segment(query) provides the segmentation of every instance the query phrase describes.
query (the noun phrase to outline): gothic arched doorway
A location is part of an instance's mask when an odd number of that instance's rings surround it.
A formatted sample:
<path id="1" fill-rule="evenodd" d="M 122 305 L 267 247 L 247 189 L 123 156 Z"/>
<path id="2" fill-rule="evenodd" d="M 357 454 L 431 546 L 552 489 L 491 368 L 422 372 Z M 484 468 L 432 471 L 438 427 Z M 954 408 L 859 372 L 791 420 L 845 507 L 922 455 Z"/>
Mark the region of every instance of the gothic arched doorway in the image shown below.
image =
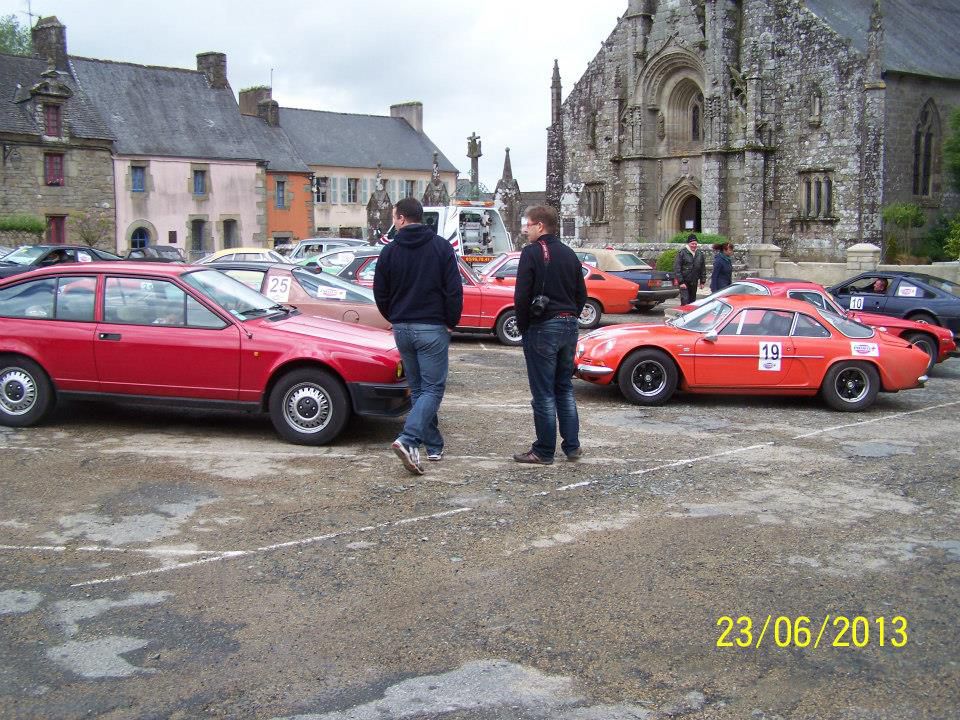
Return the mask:
<path id="1" fill-rule="evenodd" d="M 678 222 L 680 231 L 701 232 L 701 202 L 700 198 L 694 195 L 690 195 L 683 203 L 679 209 L 678 218 Z"/>

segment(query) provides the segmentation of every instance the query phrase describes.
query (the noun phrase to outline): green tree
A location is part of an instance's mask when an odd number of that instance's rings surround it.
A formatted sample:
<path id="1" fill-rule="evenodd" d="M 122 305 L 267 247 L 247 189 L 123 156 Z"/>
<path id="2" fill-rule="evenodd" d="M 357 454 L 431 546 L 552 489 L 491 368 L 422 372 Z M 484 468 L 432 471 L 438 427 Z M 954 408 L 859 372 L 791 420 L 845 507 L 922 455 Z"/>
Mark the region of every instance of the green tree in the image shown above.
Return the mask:
<path id="1" fill-rule="evenodd" d="M 944 244 L 944 250 L 950 260 L 960 260 L 960 219 L 956 219 L 950 225 L 950 231 Z"/>
<path id="2" fill-rule="evenodd" d="M 944 143 L 944 158 L 948 176 L 955 189 L 960 193 L 960 108 L 956 108 L 952 113 L 949 120 L 950 130 L 949 135 Z"/>
<path id="3" fill-rule="evenodd" d="M 73 213 L 70 217 L 71 229 L 83 244 L 92 247 L 102 247 L 107 248 L 113 246 L 114 234 L 114 212 L 109 207 L 95 206 L 89 210 Z"/>
<path id="4" fill-rule="evenodd" d="M 30 55 L 32 51 L 32 45 L 30 29 L 25 26 L 20 26 L 14 14 L 0 18 L 0 53 L 16 55 Z"/>
<path id="5" fill-rule="evenodd" d="M 910 229 L 922 227 L 926 221 L 923 211 L 918 205 L 910 203 L 893 203 L 882 208 L 882 216 L 884 223 L 889 226 L 899 229 L 902 233 L 892 229 L 888 232 L 890 236 L 887 243 L 886 259 L 887 263 L 894 263 L 900 252 L 901 247 L 906 247 L 907 251 L 912 254 L 913 250 Z"/>

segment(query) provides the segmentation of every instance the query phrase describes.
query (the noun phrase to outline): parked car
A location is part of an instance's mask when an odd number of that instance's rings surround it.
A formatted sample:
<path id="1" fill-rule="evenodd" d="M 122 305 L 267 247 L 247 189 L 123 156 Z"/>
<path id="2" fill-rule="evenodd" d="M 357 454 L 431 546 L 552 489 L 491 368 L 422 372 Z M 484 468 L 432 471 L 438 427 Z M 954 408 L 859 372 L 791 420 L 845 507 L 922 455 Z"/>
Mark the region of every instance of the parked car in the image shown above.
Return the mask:
<path id="1" fill-rule="evenodd" d="M 0 246 L 0 258 L 2 258 L 14 250 L 14 248 L 5 246 Z"/>
<path id="2" fill-rule="evenodd" d="M 340 247 L 351 247 L 368 246 L 367 241 L 348 238 L 315 237 L 301 240 L 294 246 L 288 256 L 291 261 L 298 261 L 307 259 L 309 257 L 322 254 L 332 249 Z"/>
<path id="3" fill-rule="evenodd" d="M 904 318 L 949 328 L 955 335 L 960 333 L 960 284 L 926 274 L 898 271 L 875 271 L 860 274 L 826 289 L 835 297 L 841 306 L 856 311 L 863 311 Z M 883 286 L 879 293 L 873 288 Z"/>
<path id="4" fill-rule="evenodd" d="M 61 265 L 38 269 L 0 282 L 0 425 L 23 427 L 41 423 L 59 399 L 75 396 L 267 412 L 277 432 L 287 441 L 311 446 L 333 442 L 352 415 L 397 416 L 409 408 L 409 389 L 391 332 L 307 315 L 279 304 L 210 267 L 162 263 L 121 262 Z"/>
<path id="5" fill-rule="evenodd" d="M 958 355 L 956 338 L 951 330 L 935 325 L 874 313 L 844 310 L 821 285 L 807 281 L 777 278 L 748 278 L 736 282 L 726 288 L 688 305 L 668 309 L 667 315 L 674 316 L 686 313 L 714 299 L 731 295 L 765 295 L 780 296 L 807 301 L 823 309 L 843 315 L 863 324 L 888 332 L 921 347 L 930 356 L 928 371 L 937 363 Z"/>
<path id="6" fill-rule="evenodd" d="M 516 346 L 522 344 L 522 335 L 517 326 L 513 300 L 513 289 L 486 285 L 461 256 L 457 258 L 463 286 L 463 309 L 460 323 L 456 328 L 456 332 L 473 333 L 493 333 L 503 345 Z M 376 265 L 382 246 L 343 251 L 352 257 L 349 263 L 339 268 L 339 277 L 367 287 L 372 287 Z M 331 257 L 329 253 L 321 259 Z"/>
<path id="7" fill-rule="evenodd" d="M 83 245 L 42 244 L 38 245 L 23 246 L 5 255 L 0 261 L 0 278 L 7 277 L 40 267 L 62 263 L 72 263 L 79 262 L 84 263 L 109 260 L 121 260 L 119 256 L 103 250 Z"/>
<path id="8" fill-rule="evenodd" d="M 583 268 L 588 298 L 585 306 L 578 320 L 578 324 L 581 329 L 591 329 L 598 326 L 603 313 L 617 314 L 630 312 L 645 302 L 638 299 L 639 285 L 583 263 Z M 513 288 L 515 285 L 520 253 L 513 252 L 499 254 L 495 259 L 480 269 L 481 280 L 486 284 Z"/>
<path id="9" fill-rule="evenodd" d="M 185 262 L 186 260 L 181 251 L 176 247 L 168 245 L 152 245 L 141 248 L 132 248 L 123 259 L 129 260 L 135 260 L 155 262 Z"/>
<path id="10" fill-rule="evenodd" d="M 220 262 L 247 261 L 261 261 L 287 264 L 291 264 L 290 260 L 272 249 L 251 247 L 238 247 L 219 250 L 209 254 L 195 261 L 195 264 L 212 264 Z"/>
<path id="11" fill-rule="evenodd" d="M 386 329 L 390 329 L 391 325 L 379 312 L 371 290 L 352 283 L 330 274 L 315 274 L 302 267 L 258 262 L 216 263 L 216 269 L 279 303 L 289 304 L 306 314 Z"/>
<path id="12" fill-rule="evenodd" d="M 925 352 L 906 341 L 799 300 L 767 296 L 732 295 L 711 301 L 665 324 L 633 324 L 608 326 L 582 337 L 576 349 L 576 377 L 601 386 L 616 383 L 626 399 L 641 406 L 667 403 L 677 389 L 694 393 L 753 394 L 813 396 L 819 393 L 828 406 L 841 411 L 860 411 L 873 404 L 879 392 L 891 392 L 924 386 L 928 358 Z"/>
<path id="13" fill-rule="evenodd" d="M 637 309 L 642 311 L 651 309 L 662 302 L 679 296 L 679 287 L 673 273 L 656 270 L 634 253 L 624 251 L 601 248 L 583 248 L 575 251 L 576 255 L 584 263 L 639 285 Z"/>
<path id="14" fill-rule="evenodd" d="M 344 268 L 352 264 L 358 258 L 364 258 L 377 256 L 383 246 L 344 246 L 331 249 L 322 254 L 312 256 L 296 262 L 314 273 L 324 272 L 339 275 Z M 352 281 L 356 278 L 349 274 L 342 274 L 344 278 Z"/>

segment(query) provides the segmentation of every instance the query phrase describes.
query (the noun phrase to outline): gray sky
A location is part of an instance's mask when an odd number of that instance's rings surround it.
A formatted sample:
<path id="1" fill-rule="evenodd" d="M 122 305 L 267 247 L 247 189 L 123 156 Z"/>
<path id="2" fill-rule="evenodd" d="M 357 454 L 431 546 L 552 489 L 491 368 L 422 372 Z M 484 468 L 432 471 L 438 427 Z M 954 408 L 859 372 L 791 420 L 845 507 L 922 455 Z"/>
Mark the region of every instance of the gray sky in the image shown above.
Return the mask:
<path id="1" fill-rule="evenodd" d="M 31 0 L 34 15 L 56 15 L 67 28 L 68 51 L 75 55 L 152 65 L 195 68 L 198 52 L 219 51 L 227 53 L 228 78 L 234 90 L 269 84 L 273 67 L 273 97 L 285 107 L 387 115 L 391 104 L 416 100 L 424 103 L 424 130 L 465 177 L 470 176 L 465 139 L 474 131 L 482 137 L 481 180 L 492 191 L 501 174 L 505 147 L 510 147 L 513 171 L 522 191 L 545 189 L 546 128 L 550 118 L 550 87 L 553 59 L 559 60 L 565 98 L 627 7 L 627 0 L 489 0 L 474 2 L 411 0 L 255 0 Z M 27 24 L 27 0 L 0 0 L 0 17 L 16 12 L 22 25 Z"/>

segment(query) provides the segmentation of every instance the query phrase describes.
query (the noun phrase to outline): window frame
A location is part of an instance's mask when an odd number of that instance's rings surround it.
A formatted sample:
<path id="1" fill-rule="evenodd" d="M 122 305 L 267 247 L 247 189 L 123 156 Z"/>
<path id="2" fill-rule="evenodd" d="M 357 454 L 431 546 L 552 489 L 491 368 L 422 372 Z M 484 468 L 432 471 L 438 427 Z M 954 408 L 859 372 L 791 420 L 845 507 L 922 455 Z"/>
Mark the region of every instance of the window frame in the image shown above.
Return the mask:
<path id="1" fill-rule="evenodd" d="M 346 201 L 349 204 L 354 204 L 359 203 L 359 192 L 360 178 L 347 178 Z"/>
<path id="2" fill-rule="evenodd" d="M 275 203 L 277 209 L 287 209 L 286 200 L 286 181 L 282 180 L 275 180 Z"/>
<path id="3" fill-rule="evenodd" d="M 44 135 L 48 137 L 62 137 L 63 131 L 63 107 L 55 103 L 43 103 L 44 127 Z"/>
<path id="4" fill-rule="evenodd" d="M 47 186 L 65 186 L 65 157 L 64 153 L 49 152 L 44 154 L 44 181 Z"/>
<path id="5" fill-rule="evenodd" d="M 193 196 L 206 196 L 208 193 L 207 178 L 207 171 L 204 169 L 196 168 L 192 170 L 193 184 Z M 198 193 L 198 187 L 199 186 L 200 190 Z"/>
<path id="6" fill-rule="evenodd" d="M 146 192 L 146 167 L 141 165 L 132 165 L 130 169 L 131 171 L 131 192 L 141 193 Z"/>

